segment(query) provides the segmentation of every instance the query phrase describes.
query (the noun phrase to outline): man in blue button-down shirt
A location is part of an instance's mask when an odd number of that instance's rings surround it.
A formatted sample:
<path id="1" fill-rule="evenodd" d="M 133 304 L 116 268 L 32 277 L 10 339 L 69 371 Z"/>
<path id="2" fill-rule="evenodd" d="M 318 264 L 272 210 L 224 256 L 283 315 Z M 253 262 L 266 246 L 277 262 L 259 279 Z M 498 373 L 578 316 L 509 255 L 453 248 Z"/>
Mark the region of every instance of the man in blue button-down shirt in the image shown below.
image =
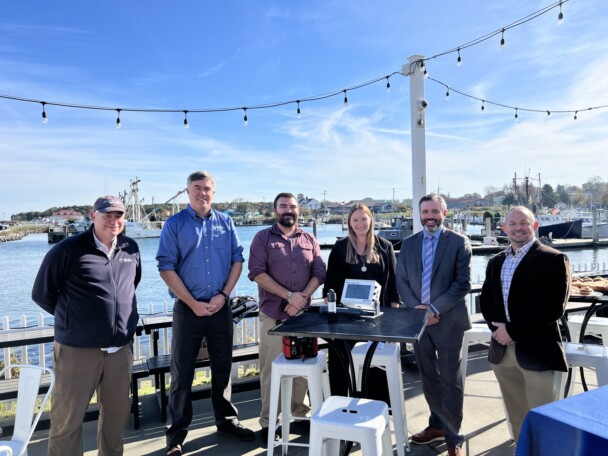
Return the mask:
<path id="1" fill-rule="evenodd" d="M 170 370 L 172 377 L 169 406 L 171 425 L 166 433 L 167 445 L 166 455 L 179 456 L 192 419 L 191 387 L 194 374 L 195 362 L 204 336 L 207 340 L 212 378 L 212 401 L 218 433 L 246 441 L 255 439 L 254 433 L 240 425 L 237 418 L 237 410 L 230 400 L 230 377 L 232 362 L 233 328 L 231 310 L 227 301 L 240 276 L 244 260 L 242 248 L 231 218 L 211 208 L 215 191 L 215 182 L 212 175 L 203 171 L 196 171 L 187 178 L 187 192 L 190 200 L 187 208 L 168 219 L 164 225 L 156 258 L 161 277 L 169 287 L 170 294 L 175 300 L 173 315 L 172 357 Z"/>

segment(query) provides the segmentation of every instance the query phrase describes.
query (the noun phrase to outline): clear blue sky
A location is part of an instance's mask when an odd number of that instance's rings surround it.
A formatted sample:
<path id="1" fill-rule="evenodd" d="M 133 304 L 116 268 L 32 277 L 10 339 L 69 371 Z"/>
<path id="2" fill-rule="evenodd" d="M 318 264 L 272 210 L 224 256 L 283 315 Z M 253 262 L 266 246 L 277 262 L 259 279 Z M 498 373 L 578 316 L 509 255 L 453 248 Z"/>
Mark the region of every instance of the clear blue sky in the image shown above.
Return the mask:
<path id="1" fill-rule="evenodd" d="M 187 109 L 244 106 L 298 99 L 339 90 L 398 71 L 412 54 L 431 56 L 491 32 L 554 2 L 547 0 L 490 2 L 486 0 L 416 2 L 397 0 L 370 2 L 324 1 L 139 1 L 14 1 L 3 2 L 0 23 L 0 94 L 56 102 L 127 108 Z M 383 82 L 348 93 L 349 107 L 344 109 L 341 96 L 301 105 L 302 117 L 296 118 L 296 105 L 248 112 L 249 126 L 243 127 L 243 111 L 189 115 L 190 129 L 183 130 L 183 114 L 121 113 L 122 129 L 115 130 L 116 113 L 47 106 L 48 124 L 42 125 L 40 105 L 0 99 L 0 216 L 70 204 L 91 204 L 98 195 L 123 191 L 134 177 L 142 178 L 141 191 L 146 203 L 167 200 L 183 187 L 188 173 L 203 168 L 217 176 L 216 202 L 240 198 L 269 201 L 282 190 L 338 201 L 367 197 L 391 199 L 411 197 L 411 158 L 408 77 L 392 76 L 389 94 Z M 487 105 L 483 114 L 479 102 L 453 94 L 445 101 L 445 88 L 426 79 L 428 188 L 456 196 L 510 183 L 514 173 L 541 175 L 543 183 L 580 184 L 596 174 L 606 179 L 607 110 L 562 115 L 520 113 L 517 123 L 511 110 Z M 563 5 L 564 24 L 557 26 L 558 9 L 505 33 L 506 47 L 499 49 L 500 36 L 462 52 L 463 66 L 457 67 L 454 54 L 426 62 L 430 76 L 473 96 L 513 106 L 557 110 L 608 104 L 608 10 L 598 0 L 571 0 Z"/>

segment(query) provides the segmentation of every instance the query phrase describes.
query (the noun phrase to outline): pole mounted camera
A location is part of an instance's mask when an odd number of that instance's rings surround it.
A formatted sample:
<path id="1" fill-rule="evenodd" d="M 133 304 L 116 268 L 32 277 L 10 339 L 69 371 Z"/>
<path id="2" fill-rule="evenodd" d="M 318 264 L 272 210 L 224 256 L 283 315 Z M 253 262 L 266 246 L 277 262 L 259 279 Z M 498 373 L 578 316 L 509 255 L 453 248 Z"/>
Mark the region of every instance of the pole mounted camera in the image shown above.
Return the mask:
<path id="1" fill-rule="evenodd" d="M 425 110 L 428 106 L 428 102 L 424 99 L 418 101 L 418 110 L 421 111 Z"/>

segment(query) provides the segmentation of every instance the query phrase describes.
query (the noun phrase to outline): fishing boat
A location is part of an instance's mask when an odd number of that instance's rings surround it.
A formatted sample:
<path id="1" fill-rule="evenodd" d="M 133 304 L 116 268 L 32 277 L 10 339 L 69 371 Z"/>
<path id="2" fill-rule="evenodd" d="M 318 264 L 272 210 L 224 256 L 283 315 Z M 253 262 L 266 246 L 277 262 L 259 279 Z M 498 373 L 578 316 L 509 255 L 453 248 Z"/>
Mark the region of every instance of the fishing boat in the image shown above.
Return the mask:
<path id="1" fill-rule="evenodd" d="M 583 231 L 583 223 L 581 219 L 572 219 L 560 213 L 553 214 L 538 214 L 537 219 L 539 222 L 538 232 L 540 237 L 546 237 L 554 239 L 581 239 Z"/>
<path id="2" fill-rule="evenodd" d="M 403 239 L 413 234 L 413 219 L 400 216 L 401 217 L 392 217 L 390 221 L 390 227 L 381 229 L 377 231 L 378 236 L 390 241 L 397 250 L 400 246 Z"/>
<path id="3" fill-rule="evenodd" d="M 139 193 L 138 184 L 142 181 L 137 177 L 130 183 L 130 191 L 120 195 L 125 205 L 127 212 L 125 222 L 125 228 L 123 233 L 134 239 L 155 238 L 159 238 L 162 230 L 163 222 L 154 220 L 154 212 L 150 213 L 146 213 L 143 207 L 143 199 L 139 199 Z"/>

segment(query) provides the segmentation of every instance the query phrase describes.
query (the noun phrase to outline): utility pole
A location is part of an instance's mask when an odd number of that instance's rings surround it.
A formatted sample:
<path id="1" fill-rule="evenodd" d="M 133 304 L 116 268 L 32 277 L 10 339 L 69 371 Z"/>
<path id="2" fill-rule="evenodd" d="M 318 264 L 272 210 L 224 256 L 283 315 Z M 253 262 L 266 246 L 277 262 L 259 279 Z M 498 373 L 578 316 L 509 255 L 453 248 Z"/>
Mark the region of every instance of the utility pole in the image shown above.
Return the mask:
<path id="1" fill-rule="evenodd" d="M 323 202 L 325 202 L 326 198 L 326 194 L 329 193 L 325 190 L 322 192 L 323 196 Z"/>
<path id="2" fill-rule="evenodd" d="M 418 202 L 426 193 L 426 163 L 425 130 L 426 124 L 425 113 L 428 103 L 425 99 L 424 92 L 424 76 L 420 62 L 425 58 L 421 55 L 414 55 L 408 58 L 408 64 L 403 65 L 402 72 L 405 75 L 409 75 L 410 85 L 410 114 L 412 169 L 413 204 L 413 211 L 414 233 L 421 231 L 422 227 Z"/>

